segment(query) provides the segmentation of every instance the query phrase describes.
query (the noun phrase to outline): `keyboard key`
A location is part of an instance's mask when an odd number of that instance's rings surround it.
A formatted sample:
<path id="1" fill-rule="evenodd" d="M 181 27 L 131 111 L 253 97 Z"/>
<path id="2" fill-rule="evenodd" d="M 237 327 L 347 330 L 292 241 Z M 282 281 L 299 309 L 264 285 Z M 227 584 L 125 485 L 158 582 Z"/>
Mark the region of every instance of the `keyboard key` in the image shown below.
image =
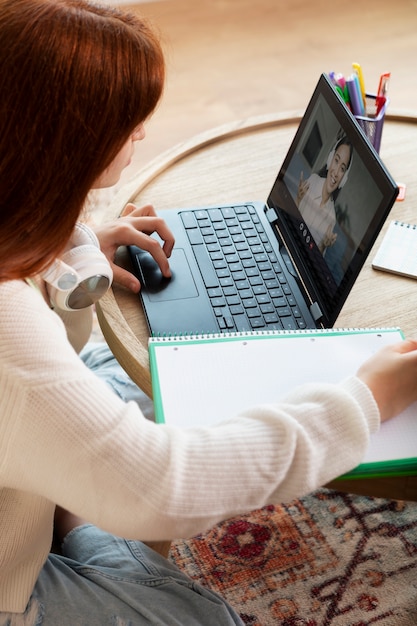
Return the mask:
<path id="1" fill-rule="evenodd" d="M 216 236 L 214 234 L 212 235 L 207 235 L 203 236 L 204 242 L 207 246 L 211 245 L 212 244 L 218 244 L 218 240 Z"/>
<path id="2" fill-rule="evenodd" d="M 266 294 L 268 293 L 266 288 L 264 284 L 263 283 L 261 284 L 252 286 L 253 292 L 255 295 Z"/>
<path id="3" fill-rule="evenodd" d="M 183 224 L 186 229 L 193 228 L 197 228 L 198 226 L 196 218 L 194 212 L 190 211 L 185 211 L 180 213 L 180 216 L 182 220 Z"/>
<path id="4" fill-rule="evenodd" d="M 272 303 L 264 304 L 262 304 L 258 302 L 260 306 L 260 309 L 263 315 L 266 316 L 267 314 L 271 314 L 274 313 L 275 315 L 275 309 Z"/>
<path id="5" fill-rule="evenodd" d="M 259 329 L 264 328 L 266 324 L 265 323 L 263 318 L 261 317 L 255 317 L 257 318 L 252 318 L 250 319 L 250 323 L 252 327 L 252 329 Z"/>
<path id="6" fill-rule="evenodd" d="M 235 324 L 237 332 L 244 332 L 252 330 L 252 327 L 248 319 L 245 314 L 240 314 L 242 315 L 236 315 L 234 319 Z"/>
<path id="7" fill-rule="evenodd" d="M 196 229 L 189 229 L 186 231 L 191 245 L 195 245 L 204 243 L 203 242 L 203 238 L 201 233 L 199 229 L 195 228 Z"/>
<path id="8" fill-rule="evenodd" d="M 218 297 L 211 298 L 211 303 L 214 308 L 222 307 L 226 306 L 226 301 L 224 297 L 222 296 Z"/>
<path id="9" fill-rule="evenodd" d="M 258 307 L 258 303 L 256 299 L 254 298 L 247 298 L 243 300 L 243 303 L 245 307 L 245 309 L 256 308 Z"/>
<path id="10" fill-rule="evenodd" d="M 230 306 L 230 311 L 233 316 L 244 313 L 244 310 L 241 304 L 236 305 Z"/>
<path id="11" fill-rule="evenodd" d="M 219 245 L 217 241 L 210 244 L 206 244 L 208 245 L 206 246 L 209 253 L 215 253 L 221 251 L 220 245 Z M 200 243 L 199 241 L 198 243 Z"/>
<path id="12" fill-rule="evenodd" d="M 297 330 L 299 327 L 292 317 L 287 317 L 285 318 L 280 318 L 282 325 L 285 330 Z"/>
<path id="13" fill-rule="evenodd" d="M 223 215 L 220 209 L 210 209 L 208 212 L 210 218 L 212 222 L 224 221 L 223 220 Z"/>
<path id="14" fill-rule="evenodd" d="M 222 297 L 223 293 L 221 288 L 219 287 L 217 288 L 209 288 L 207 292 L 210 298 L 217 298 Z"/>
<path id="15" fill-rule="evenodd" d="M 285 307 L 287 302 L 285 297 L 283 296 L 282 296 L 278 298 L 273 298 L 272 300 L 275 308 L 284 307 Z"/>
<path id="16" fill-rule="evenodd" d="M 227 296 L 225 293 L 227 304 L 230 306 L 240 305 L 241 301 L 238 295 L 233 295 Z"/>
<path id="17" fill-rule="evenodd" d="M 291 316 L 291 311 L 289 307 L 279 307 L 277 310 L 277 312 L 280 318 L 287 317 Z"/>
<path id="18" fill-rule="evenodd" d="M 269 313 L 264 315 L 264 319 L 267 325 L 268 324 L 277 323 L 279 320 L 278 316 L 275 312 L 273 313 Z"/>
<path id="19" fill-rule="evenodd" d="M 201 244 L 192 246 L 195 256 L 198 265 L 203 278 L 204 283 L 206 288 L 215 287 L 219 286 L 219 281 L 214 270 L 210 257 L 209 257 L 204 245 Z"/>

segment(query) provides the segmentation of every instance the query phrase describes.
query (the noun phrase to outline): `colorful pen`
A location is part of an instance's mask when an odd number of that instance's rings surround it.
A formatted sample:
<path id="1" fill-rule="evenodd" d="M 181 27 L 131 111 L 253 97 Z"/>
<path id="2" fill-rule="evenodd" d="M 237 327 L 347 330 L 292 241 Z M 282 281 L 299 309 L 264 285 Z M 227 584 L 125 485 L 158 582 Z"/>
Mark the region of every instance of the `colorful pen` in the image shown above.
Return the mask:
<path id="1" fill-rule="evenodd" d="M 387 91 L 388 93 L 388 88 L 389 80 L 391 75 L 389 71 L 385 73 L 381 74 L 378 87 L 377 94 L 378 97 L 386 97 Z"/>
<path id="2" fill-rule="evenodd" d="M 381 74 L 379 82 L 377 94 L 376 99 L 376 116 L 378 116 L 380 112 L 386 101 L 390 76 L 390 71 L 385 73 Z"/>
<path id="3" fill-rule="evenodd" d="M 351 74 L 346 81 L 347 84 L 349 96 L 350 101 L 354 115 L 359 116 L 365 116 L 365 109 L 360 89 L 359 81 L 356 73 Z"/>
<path id="4" fill-rule="evenodd" d="M 381 111 L 386 102 L 386 97 L 384 96 L 377 96 L 376 101 L 376 112 L 375 114 L 377 118 L 380 113 Z"/>
<path id="5" fill-rule="evenodd" d="M 332 71 L 328 75 L 335 89 L 341 97 L 345 103 L 347 107 L 351 110 L 351 106 L 350 102 L 348 89 L 344 75 L 340 73 L 336 73 Z"/>
<path id="6" fill-rule="evenodd" d="M 366 108 L 366 94 L 365 85 L 362 68 L 361 67 L 359 63 L 352 63 L 352 66 L 354 71 L 358 78 L 360 88 L 360 92 L 362 97 L 364 108 L 365 110 Z"/>

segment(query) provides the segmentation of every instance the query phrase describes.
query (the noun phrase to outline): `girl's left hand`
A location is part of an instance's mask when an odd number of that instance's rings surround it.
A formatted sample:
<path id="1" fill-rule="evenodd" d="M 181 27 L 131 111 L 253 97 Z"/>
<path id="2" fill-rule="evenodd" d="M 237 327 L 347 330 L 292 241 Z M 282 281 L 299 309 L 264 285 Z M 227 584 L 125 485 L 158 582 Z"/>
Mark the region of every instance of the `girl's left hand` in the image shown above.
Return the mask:
<path id="1" fill-rule="evenodd" d="M 113 281 L 136 293 L 141 289 L 140 281 L 130 272 L 114 263 L 116 252 L 119 246 L 134 245 L 150 253 L 159 267 L 164 277 L 170 277 L 171 273 L 168 260 L 171 254 L 175 242 L 173 235 L 163 219 L 157 216 L 155 210 L 151 204 L 138 208 L 133 204 L 128 203 L 124 209 L 121 217 L 113 221 L 93 229 L 99 241 L 101 249 L 107 258 L 113 270 Z M 162 241 L 162 246 L 156 238 L 151 237 L 151 233 L 156 233 Z"/>

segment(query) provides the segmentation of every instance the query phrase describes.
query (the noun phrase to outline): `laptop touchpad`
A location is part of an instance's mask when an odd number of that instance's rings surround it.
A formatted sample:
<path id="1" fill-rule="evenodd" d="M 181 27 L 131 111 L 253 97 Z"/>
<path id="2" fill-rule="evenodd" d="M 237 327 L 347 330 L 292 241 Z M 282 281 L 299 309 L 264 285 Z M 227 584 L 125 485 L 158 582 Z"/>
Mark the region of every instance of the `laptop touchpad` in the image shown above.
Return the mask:
<path id="1" fill-rule="evenodd" d="M 159 268 L 153 258 L 149 253 L 142 251 L 137 254 L 137 258 L 141 276 L 139 278 L 151 301 L 157 301 L 174 300 L 197 297 L 199 295 L 185 254 L 184 250 L 180 248 L 174 248 L 169 261 L 172 274 L 171 278 L 167 278 L 163 277 Z"/>

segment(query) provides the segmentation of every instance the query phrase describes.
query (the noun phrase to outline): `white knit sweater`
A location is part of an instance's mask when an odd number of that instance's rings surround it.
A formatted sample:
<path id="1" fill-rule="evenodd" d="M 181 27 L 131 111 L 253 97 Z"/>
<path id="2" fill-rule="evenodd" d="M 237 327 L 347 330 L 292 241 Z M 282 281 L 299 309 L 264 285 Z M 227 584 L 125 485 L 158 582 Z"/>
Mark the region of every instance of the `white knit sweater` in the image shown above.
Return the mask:
<path id="1" fill-rule="evenodd" d="M 55 503 L 115 534 L 133 539 L 158 540 L 191 536 L 232 515 L 271 503 L 290 500 L 308 492 L 357 465 L 363 457 L 370 433 L 379 427 L 379 417 L 377 407 L 367 387 L 354 377 L 336 386 L 325 385 L 305 386 L 290 395 L 286 404 L 259 406 L 210 429 L 178 430 L 146 420 L 135 403 L 125 404 L 85 367 L 69 341 L 84 324 L 85 314 L 66 314 L 66 327 L 56 313 L 50 310 L 40 294 L 24 282 L 13 281 L 0 286 L 0 611 L 23 612 L 50 548 Z"/>

